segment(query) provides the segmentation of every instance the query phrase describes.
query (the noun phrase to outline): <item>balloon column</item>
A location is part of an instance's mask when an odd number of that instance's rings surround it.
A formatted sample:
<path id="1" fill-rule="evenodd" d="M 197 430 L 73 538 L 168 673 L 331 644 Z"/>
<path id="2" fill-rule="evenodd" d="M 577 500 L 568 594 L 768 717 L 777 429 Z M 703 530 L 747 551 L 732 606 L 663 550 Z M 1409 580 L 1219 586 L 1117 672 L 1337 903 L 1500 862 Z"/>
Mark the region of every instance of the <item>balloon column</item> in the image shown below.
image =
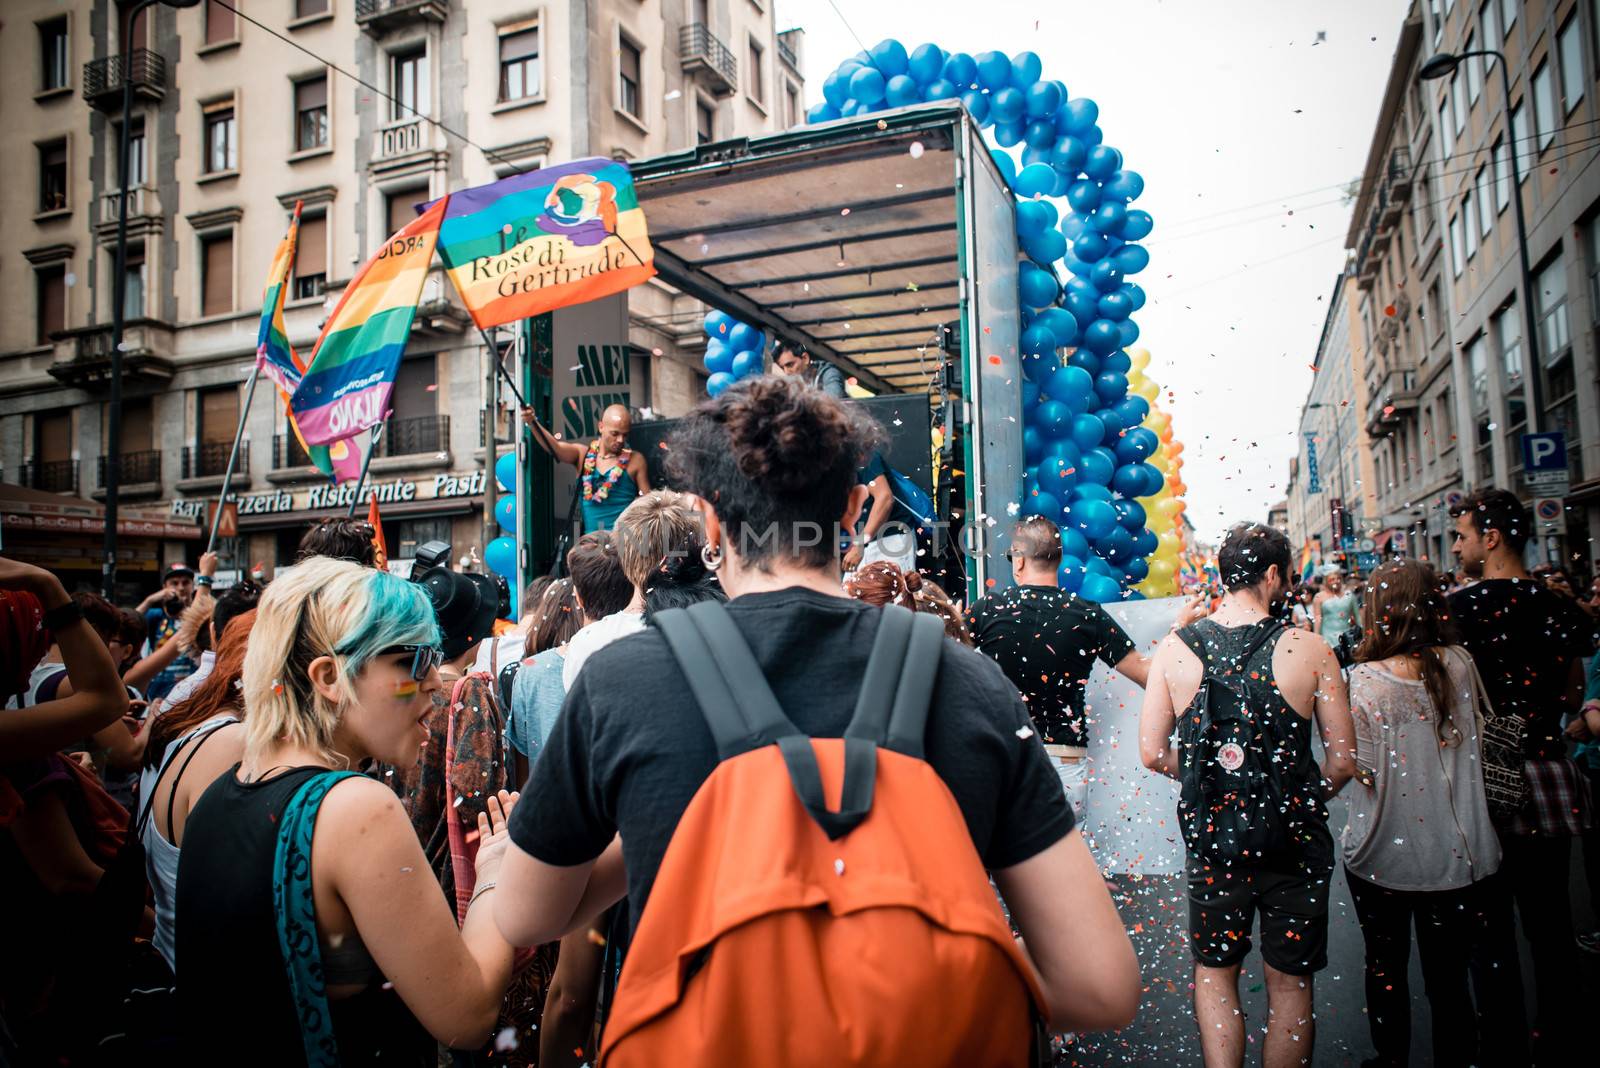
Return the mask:
<path id="1" fill-rule="evenodd" d="M 495 512 L 496 520 L 504 533 L 489 542 L 484 551 L 484 562 L 491 571 L 507 580 L 510 585 L 512 598 L 511 615 L 515 619 L 518 614 L 518 599 L 520 592 L 516 587 L 516 544 L 514 536 L 516 531 L 518 514 L 516 493 L 516 454 L 512 452 L 500 456 L 494 466 L 494 475 L 503 494 L 496 499 Z"/>
<path id="2" fill-rule="evenodd" d="M 1159 444 L 1147 462 L 1163 476 L 1163 484 L 1157 493 L 1137 500 L 1148 516 L 1148 528 L 1156 537 L 1156 548 L 1147 560 L 1148 574 L 1134 589 L 1142 595 L 1152 597 L 1172 596 L 1180 592 L 1177 578 L 1184 557 L 1189 549 L 1187 533 L 1182 518 L 1186 505 L 1183 499 L 1186 487 L 1181 477 L 1183 444 L 1174 435 L 1170 415 L 1154 405 L 1160 387 L 1146 372 L 1151 355 L 1143 349 L 1131 352 L 1130 392 L 1145 398 L 1153 405 L 1141 428 L 1155 436 Z"/>
<path id="3" fill-rule="evenodd" d="M 1168 588 L 1149 579 L 1166 572 L 1166 541 L 1182 505 L 1158 462 L 1170 424 L 1150 425 L 1156 388 L 1140 372 L 1133 390 L 1134 359 L 1127 350 L 1140 336 L 1133 316 L 1145 305 L 1145 292 L 1129 278 L 1148 267 L 1150 256 L 1140 243 L 1154 228 L 1150 214 L 1129 205 L 1144 191 L 1143 177 L 1124 167 L 1121 152 L 1103 143 L 1097 104 L 1088 98 L 1070 98 L 1062 82 L 1041 80 L 1042 62 L 1035 53 L 949 53 L 930 43 L 909 51 L 897 40 L 887 40 L 844 61 L 823 83 L 824 102 L 809 110 L 808 122 L 821 122 L 924 101 L 959 99 L 999 147 L 990 152 L 1017 198 L 1015 219 L 1022 258 L 1019 267 L 1021 387 L 1026 473 L 1020 513 L 1046 516 L 1061 525 L 1063 541 L 1062 587 L 1103 603 Z"/>
<path id="4" fill-rule="evenodd" d="M 759 329 L 735 319 L 720 310 L 714 310 L 705 315 L 704 326 L 707 342 L 703 363 L 710 375 L 707 382 L 707 393 L 714 398 L 737 381 L 761 374 L 764 368 L 765 335 Z"/>

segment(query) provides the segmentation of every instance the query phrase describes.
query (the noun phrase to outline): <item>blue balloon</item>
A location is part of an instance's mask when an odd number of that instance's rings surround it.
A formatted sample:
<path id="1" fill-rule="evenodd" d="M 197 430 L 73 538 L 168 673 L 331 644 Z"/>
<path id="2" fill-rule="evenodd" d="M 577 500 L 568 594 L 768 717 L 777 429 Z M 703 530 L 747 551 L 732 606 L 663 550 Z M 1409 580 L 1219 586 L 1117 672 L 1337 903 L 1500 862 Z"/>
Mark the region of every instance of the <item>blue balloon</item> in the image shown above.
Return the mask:
<path id="1" fill-rule="evenodd" d="M 906 48 L 898 40 L 886 39 L 881 41 L 870 50 L 872 61 L 885 75 L 890 77 L 905 74 L 908 69 L 908 57 Z"/>
<path id="2" fill-rule="evenodd" d="M 1104 431 L 1103 424 L 1092 415 L 1085 413 L 1074 416 L 1069 432 L 1069 439 L 1081 449 L 1089 449 L 1099 444 L 1103 437 Z M 1111 472 L 1106 471 L 1107 479 Z"/>
<path id="3" fill-rule="evenodd" d="M 1110 235 L 1120 232 L 1126 217 L 1127 209 L 1121 202 L 1103 200 L 1090 218 L 1090 225 L 1097 231 Z"/>
<path id="4" fill-rule="evenodd" d="M 993 136 L 997 144 L 1004 148 L 1010 148 L 1022 142 L 1025 135 L 1025 125 L 1021 122 L 1007 123 L 996 121 L 993 127 Z"/>
<path id="5" fill-rule="evenodd" d="M 1146 295 L 1141 286 L 1131 282 L 1124 282 L 1121 291 L 1127 294 L 1135 311 L 1142 309 L 1146 302 Z"/>
<path id="6" fill-rule="evenodd" d="M 1104 319 L 1095 319 L 1083 330 L 1081 346 L 1098 356 L 1105 356 L 1119 347 L 1116 324 Z"/>
<path id="7" fill-rule="evenodd" d="M 1017 233 L 1024 237 L 1037 234 L 1046 229 L 1046 222 L 1049 212 L 1048 203 L 1044 201 L 1024 200 L 1018 202 L 1016 206 Z"/>
<path id="8" fill-rule="evenodd" d="M 1101 295 L 1097 303 L 1098 310 L 1101 318 L 1117 321 L 1127 319 L 1133 312 L 1132 301 L 1126 294 L 1120 290 Z"/>
<path id="9" fill-rule="evenodd" d="M 1106 194 L 1124 201 L 1130 201 L 1138 198 L 1144 190 L 1144 180 L 1138 172 L 1127 170 L 1119 170 L 1110 176 L 1105 182 L 1103 187 Z"/>
<path id="10" fill-rule="evenodd" d="M 1068 553 L 1064 553 L 1057 575 L 1059 588 L 1069 594 L 1078 593 L 1088 572 L 1081 556 Z M 1063 540 L 1068 531 L 1062 530 Z"/>
<path id="11" fill-rule="evenodd" d="M 499 526 L 508 533 L 515 534 L 517 521 L 517 502 L 515 493 L 510 493 L 497 498 L 495 505 L 495 519 Z"/>
<path id="12" fill-rule="evenodd" d="M 1041 353 L 1021 353 L 1019 360 L 1025 381 L 1030 382 L 1042 382 L 1054 369 L 1058 364 L 1058 358 L 1053 351 Z"/>
<path id="13" fill-rule="evenodd" d="M 734 352 L 741 352 L 762 349 L 764 340 L 762 332 L 756 328 L 748 324 L 740 322 L 735 325 L 728 336 L 728 348 Z"/>
<path id="14" fill-rule="evenodd" d="M 1069 117 L 1069 130 L 1077 137 L 1094 126 L 1099 116 L 1098 107 L 1092 99 L 1082 97 L 1068 100 L 1065 107 Z"/>
<path id="15" fill-rule="evenodd" d="M 1103 408 L 1092 413 L 1096 418 L 1100 420 L 1105 430 L 1102 442 L 1115 442 L 1124 429 L 1126 425 L 1114 408 Z M 1099 403 L 1097 397 L 1095 403 Z"/>
<path id="16" fill-rule="evenodd" d="M 1138 467 L 1145 477 L 1145 484 L 1139 496 L 1149 497 L 1159 493 L 1164 486 L 1165 478 L 1155 466 L 1148 463 L 1141 463 Z"/>
<path id="17" fill-rule="evenodd" d="M 1070 509 L 1070 524 L 1092 543 L 1097 543 L 1117 528 L 1116 512 L 1110 504 L 1100 500 L 1086 499 L 1074 503 Z"/>
<path id="18" fill-rule="evenodd" d="M 1031 493 L 1025 493 L 1022 505 L 1022 511 L 1024 515 L 1038 515 L 1050 519 L 1053 523 L 1060 518 L 1061 508 L 1059 501 L 1051 494 L 1043 490 L 1038 490 Z"/>
<path id="19" fill-rule="evenodd" d="M 1022 303 L 1031 308 L 1044 308 L 1054 303 L 1060 295 L 1060 287 L 1052 273 L 1029 262 L 1023 261 L 1019 271 L 1019 292 Z"/>
<path id="20" fill-rule="evenodd" d="M 922 94 L 922 100 L 930 102 L 957 98 L 961 95 L 959 88 L 953 83 L 941 77 L 927 84 Z"/>
<path id="21" fill-rule="evenodd" d="M 1160 439 L 1154 431 L 1140 425 L 1130 429 L 1119 444 L 1117 451 L 1119 459 L 1123 462 L 1140 462 L 1154 454 L 1160 444 Z"/>
<path id="22" fill-rule="evenodd" d="M 1048 119 L 1053 142 L 1055 127 L 1054 114 L 1060 106 L 1062 99 L 1060 91 L 1053 82 L 1035 82 L 1027 87 L 1024 93 L 1027 113 L 1033 119 Z"/>
<path id="23" fill-rule="evenodd" d="M 1094 500 L 1103 501 L 1114 505 L 1115 498 L 1112 490 L 1105 486 L 1093 483 L 1085 483 L 1076 487 L 1072 495 L 1072 500 Z"/>
<path id="24" fill-rule="evenodd" d="M 1072 243 L 1072 251 L 1076 258 L 1086 264 L 1092 264 L 1104 258 L 1109 252 L 1109 241 L 1103 234 L 1090 230 L 1079 235 Z"/>
<path id="25" fill-rule="evenodd" d="M 886 86 L 886 79 L 880 71 L 872 67 L 865 67 L 852 74 L 850 81 L 850 97 L 858 102 L 872 105 L 881 104 L 885 100 Z"/>
<path id="26" fill-rule="evenodd" d="M 1040 264 L 1050 264 L 1062 258 L 1067 250 L 1067 239 L 1057 230 L 1052 227 L 1022 240 L 1024 250 L 1029 257 Z"/>
<path id="27" fill-rule="evenodd" d="M 1038 81 L 1042 73 L 1042 61 L 1038 55 L 1030 51 L 1025 51 L 1017 54 L 1011 61 L 1011 85 L 1021 89 L 1029 87 Z"/>
<path id="28" fill-rule="evenodd" d="M 962 92 L 960 98 L 976 123 L 981 127 L 987 127 L 991 121 L 990 116 L 989 96 L 976 89 L 970 89 Z"/>
<path id="29" fill-rule="evenodd" d="M 1083 324 L 1093 322 L 1098 318 L 1097 295 L 1092 291 L 1086 294 L 1081 290 L 1075 290 L 1069 286 L 1065 296 L 1066 308 L 1074 318 L 1080 328 L 1080 338 L 1083 334 Z"/>
<path id="30" fill-rule="evenodd" d="M 1147 521 L 1147 516 L 1144 508 L 1135 500 L 1117 500 L 1112 503 L 1117 511 L 1119 524 L 1132 534 L 1144 529 Z"/>
<path id="31" fill-rule="evenodd" d="M 730 372 L 735 379 L 742 379 L 761 374 L 764 366 L 761 352 L 748 350 L 739 353 L 733 358 Z"/>
<path id="32" fill-rule="evenodd" d="M 920 45 L 910 54 L 907 71 L 917 82 L 926 85 L 939 79 L 946 63 L 945 53 L 939 46 L 929 43 Z"/>
<path id="33" fill-rule="evenodd" d="M 1088 149 L 1103 143 L 1103 133 L 1099 126 L 1091 125 L 1081 130 L 1073 131 L 1085 144 Z"/>
<path id="34" fill-rule="evenodd" d="M 1075 416 L 1087 410 L 1093 391 L 1093 380 L 1087 372 L 1077 367 L 1065 366 L 1054 370 L 1042 384 L 1046 396 L 1065 404 Z"/>
<path id="35" fill-rule="evenodd" d="M 1082 369 L 1093 377 L 1101 371 L 1101 358 L 1080 345 L 1068 357 L 1068 364 Z"/>
<path id="36" fill-rule="evenodd" d="M 1025 355 L 1053 355 L 1056 347 L 1056 339 L 1052 330 L 1036 322 L 1021 333 L 1020 350 Z"/>
<path id="37" fill-rule="evenodd" d="M 1122 282 L 1122 273 L 1108 260 L 1096 263 L 1090 273 L 1089 281 L 1102 293 L 1111 291 L 1119 287 Z"/>
<path id="38" fill-rule="evenodd" d="M 1114 462 L 1106 457 L 1105 453 L 1095 446 L 1086 446 L 1079 463 L 1081 481 L 1103 486 L 1109 485 L 1116 469 Z M 1096 446 L 1103 428 L 1098 419 L 1088 415 L 1081 417 L 1092 421 L 1096 429 Z"/>
<path id="39" fill-rule="evenodd" d="M 1044 458 L 1037 468 L 1037 480 L 1040 488 L 1063 500 L 1078 483 L 1079 477 L 1076 463 L 1061 455 L 1051 455 Z"/>
<path id="40" fill-rule="evenodd" d="M 1087 214 L 1094 212 L 1101 202 L 1101 192 L 1098 184 L 1088 179 L 1082 179 L 1072 183 L 1067 190 L 1067 200 L 1075 211 Z"/>
<path id="41" fill-rule="evenodd" d="M 1046 121 L 1037 119 L 1025 120 L 1024 139 L 1027 145 L 1039 154 L 1037 161 L 1047 166 L 1051 164 L 1053 157 L 1053 144 L 1055 137 L 1053 125 Z M 1058 174 L 1052 169 L 1053 178 Z"/>
<path id="42" fill-rule="evenodd" d="M 1065 236 L 1074 241 L 1079 237 L 1087 233 L 1097 233 L 1088 226 L 1088 216 L 1072 210 L 1062 217 L 1059 227 Z"/>
<path id="43" fill-rule="evenodd" d="M 1090 554 L 1091 550 L 1088 540 L 1079 532 L 1069 527 L 1064 527 L 1060 532 L 1064 557 L 1074 557 L 1080 562 Z"/>
<path id="44" fill-rule="evenodd" d="M 1008 87 L 992 93 L 990 101 L 991 116 L 998 123 L 1015 123 L 1024 118 L 1026 109 L 1025 99 L 1018 90 Z"/>
<path id="45" fill-rule="evenodd" d="M 1023 436 L 1024 455 L 1027 463 L 1031 465 L 1038 463 L 1044 453 L 1044 438 L 1038 428 L 1030 425 L 1024 427 Z"/>
<path id="46" fill-rule="evenodd" d="M 1127 393 L 1128 381 L 1125 375 L 1117 372 L 1109 371 L 1103 371 L 1095 379 L 1095 393 L 1108 405 L 1113 404 L 1122 399 Z"/>
<path id="47" fill-rule="evenodd" d="M 944 63 L 942 72 L 943 78 L 964 91 L 972 87 L 977 79 L 977 64 L 971 55 L 958 52 L 948 56 Z"/>
<path id="48" fill-rule="evenodd" d="M 1114 472 L 1112 486 L 1117 492 L 1125 497 L 1132 498 L 1145 495 L 1144 491 L 1147 481 L 1138 465 L 1128 465 L 1117 468 Z"/>
<path id="49" fill-rule="evenodd" d="M 1024 167 L 1035 164 L 1050 165 L 1051 151 L 1047 148 L 1040 148 L 1026 142 L 1030 132 L 1025 127 L 1024 136 L 1024 144 L 1022 154 L 1022 163 Z M 1052 174 L 1056 173 L 1052 169 Z"/>
<path id="50" fill-rule="evenodd" d="M 1052 165 L 1060 172 L 1074 177 L 1079 174 L 1087 156 L 1087 147 L 1075 137 L 1069 135 L 1059 137 L 1053 149 Z"/>
<path id="51" fill-rule="evenodd" d="M 717 397 L 736 381 L 729 372 L 718 372 L 711 374 L 707 381 L 707 392 L 710 397 Z"/>
<path id="52" fill-rule="evenodd" d="M 1086 559 L 1086 569 L 1089 574 L 1102 576 L 1117 580 L 1117 570 L 1096 553 L 1091 553 Z"/>
<path id="53" fill-rule="evenodd" d="M 731 372 L 734 356 L 734 352 L 724 344 L 713 341 L 707 345 L 703 360 L 706 370 L 711 374 Z"/>
<path id="54" fill-rule="evenodd" d="M 1121 153 L 1109 146 L 1097 145 L 1090 149 L 1084 167 L 1084 174 L 1098 181 L 1105 181 L 1121 168 L 1122 160 Z"/>
<path id="55" fill-rule="evenodd" d="M 1039 402 L 1041 391 L 1040 386 L 1032 381 L 1025 379 L 1022 384 L 1022 405 L 1025 412 Z"/>
<path id="56" fill-rule="evenodd" d="M 1056 307 L 1049 307 L 1040 311 L 1034 320 L 1034 324 L 1048 328 L 1054 334 L 1057 346 L 1064 347 L 1076 344 L 1078 336 L 1078 325 L 1076 319 L 1067 309 Z"/>
<path id="57" fill-rule="evenodd" d="M 1008 184 L 1014 188 L 1017 178 L 1017 170 L 1016 165 L 1010 154 L 998 149 L 991 149 L 990 154 L 998 169 Z"/>
<path id="58" fill-rule="evenodd" d="M 1131 586 L 1144 581 L 1148 577 L 1149 571 L 1148 562 L 1141 556 L 1149 554 L 1140 554 L 1135 552 L 1134 556 L 1125 563 L 1122 568 L 1127 584 Z M 1143 595 L 1136 591 L 1128 592 L 1128 599 L 1142 599 Z"/>
<path id="59" fill-rule="evenodd" d="M 1126 244 L 1110 255 L 1111 262 L 1125 275 L 1134 274 L 1143 270 L 1148 266 L 1150 259 L 1150 254 L 1144 246 L 1137 244 Z"/>
<path id="60" fill-rule="evenodd" d="M 516 543 L 513 537 L 502 535 L 490 541 L 485 547 L 484 562 L 496 574 L 514 581 L 516 573 Z"/>
<path id="61" fill-rule="evenodd" d="M 821 103 L 808 109 L 806 117 L 807 122 L 813 124 L 831 121 L 840 118 L 842 113 L 835 105 L 828 103 Z"/>
<path id="62" fill-rule="evenodd" d="M 516 474 L 517 464 L 515 452 L 509 452 L 497 458 L 495 463 L 494 470 L 498 485 L 503 491 L 514 492 L 516 485 Z"/>
<path id="63" fill-rule="evenodd" d="M 712 310 L 704 317 L 704 330 L 708 337 L 726 340 L 729 333 L 738 322 L 726 313 L 719 310 Z"/>
<path id="64" fill-rule="evenodd" d="M 1148 236 L 1153 230 L 1153 218 L 1149 213 L 1141 209 L 1129 209 L 1126 213 L 1119 235 L 1125 240 L 1136 241 Z"/>
<path id="65" fill-rule="evenodd" d="M 1106 536 L 1095 543 L 1096 550 L 1110 563 L 1121 565 L 1133 558 L 1133 542 L 1131 533 L 1118 523 Z"/>
<path id="66" fill-rule="evenodd" d="M 1139 396 L 1130 393 L 1114 405 L 1125 426 L 1132 428 L 1137 428 L 1149 414 L 1150 408 L 1149 403 Z"/>
<path id="67" fill-rule="evenodd" d="M 1073 414 L 1068 406 L 1060 401 L 1052 399 L 1040 402 L 1033 410 L 1035 414 L 1035 424 L 1046 438 L 1056 439 L 1066 436 L 1072 427 Z"/>
<path id="68" fill-rule="evenodd" d="M 1009 86 L 1012 70 L 1010 60 L 1003 52 L 989 51 L 976 56 L 976 79 L 981 86 L 991 92 L 996 92 Z"/>
<path id="69" fill-rule="evenodd" d="M 890 78 L 886 86 L 885 95 L 887 103 L 890 107 L 901 107 L 922 102 L 922 89 L 913 78 L 905 74 L 899 74 Z"/>
<path id="70" fill-rule="evenodd" d="M 1145 557 L 1155 552 L 1159 546 L 1158 536 L 1147 528 L 1133 531 L 1134 550 L 1136 557 Z"/>
<path id="71" fill-rule="evenodd" d="M 823 83 L 822 89 L 824 100 L 836 110 L 849 98 L 849 76 L 841 68 L 829 74 Z"/>
<path id="72" fill-rule="evenodd" d="M 1121 347 L 1126 348 L 1132 346 L 1138 339 L 1140 335 L 1139 327 L 1131 318 L 1117 324 L 1119 331 L 1119 343 Z"/>
<path id="73" fill-rule="evenodd" d="M 1017 176 L 1014 188 L 1018 196 L 1023 198 L 1048 195 L 1054 185 L 1055 173 L 1047 164 L 1034 163 L 1023 168 Z"/>

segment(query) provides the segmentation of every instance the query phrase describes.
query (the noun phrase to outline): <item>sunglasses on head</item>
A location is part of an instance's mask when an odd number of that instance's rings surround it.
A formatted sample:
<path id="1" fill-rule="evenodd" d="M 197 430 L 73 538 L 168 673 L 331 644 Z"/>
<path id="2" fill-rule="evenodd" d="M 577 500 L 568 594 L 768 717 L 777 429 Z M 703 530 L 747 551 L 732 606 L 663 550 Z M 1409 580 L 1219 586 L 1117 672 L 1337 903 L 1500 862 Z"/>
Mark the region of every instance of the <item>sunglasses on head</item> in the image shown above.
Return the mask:
<path id="1" fill-rule="evenodd" d="M 439 667 L 443 660 L 443 653 L 439 647 L 430 645 L 396 645 L 382 651 L 378 656 L 411 655 L 410 674 L 413 680 L 420 682 L 425 680 L 430 671 Z"/>

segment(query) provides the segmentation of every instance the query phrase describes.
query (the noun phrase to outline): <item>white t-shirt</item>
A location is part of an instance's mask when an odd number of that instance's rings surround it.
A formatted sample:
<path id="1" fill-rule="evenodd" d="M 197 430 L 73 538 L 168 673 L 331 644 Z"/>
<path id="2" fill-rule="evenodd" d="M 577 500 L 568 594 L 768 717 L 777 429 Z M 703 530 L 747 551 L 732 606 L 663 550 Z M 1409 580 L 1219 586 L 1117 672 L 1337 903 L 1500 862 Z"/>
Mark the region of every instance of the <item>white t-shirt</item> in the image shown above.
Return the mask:
<path id="1" fill-rule="evenodd" d="M 527 640 L 527 632 L 513 631 L 491 640 L 487 640 L 480 643 L 471 671 L 475 673 L 485 673 L 497 676 L 498 670 L 523 658 Z"/>
<path id="2" fill-rule="evenodd" d="M 603 618 L 584 627 L 575 634 L 568 646 L 562 673 L 562 683 L 565 690 L 570 691 L 583 665 L 590 656 L 618 639 L 645 629 L 642 612 L 624 610 Z"/>
<path id="3" fill-rule="evenodd" d="M 177 682 L 166 696 L 158 701 L 158 712 L 172 708 L 189 697 L 212 672 L 216 661 L 216 653 L 210 649 L 202 652 L 198 666 L 195 671 Z"/>

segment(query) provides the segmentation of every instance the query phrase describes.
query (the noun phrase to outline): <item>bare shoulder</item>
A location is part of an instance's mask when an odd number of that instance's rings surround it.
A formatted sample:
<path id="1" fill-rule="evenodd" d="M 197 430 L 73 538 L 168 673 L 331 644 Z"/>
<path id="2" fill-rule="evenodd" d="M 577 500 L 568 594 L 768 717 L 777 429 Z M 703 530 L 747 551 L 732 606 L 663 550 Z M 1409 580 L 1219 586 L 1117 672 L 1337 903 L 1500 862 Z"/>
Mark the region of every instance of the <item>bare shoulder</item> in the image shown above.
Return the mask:
<path id="1" fill-rule="evenodd" d="M 337 840 L 352 841 L 360 838 L 365 846 L 383 842 L 383 838 L 403 832 L 414 837 L 414 832 L 397 795 L 386 785 L 363 775 L 346 778 L 337 783 L 329 790 L 318 813 L 317 826 L 319 840 L 325 832 Z"/>
<path id="2" fill-rule="evenodd" d="M 1278 649 L 1296 657 L 1312 662 L 1333 656 L 1333 650 L 1327 641 L 1320 635 L 1312 631 L 1292 627 L 1283 629 Z"/>

